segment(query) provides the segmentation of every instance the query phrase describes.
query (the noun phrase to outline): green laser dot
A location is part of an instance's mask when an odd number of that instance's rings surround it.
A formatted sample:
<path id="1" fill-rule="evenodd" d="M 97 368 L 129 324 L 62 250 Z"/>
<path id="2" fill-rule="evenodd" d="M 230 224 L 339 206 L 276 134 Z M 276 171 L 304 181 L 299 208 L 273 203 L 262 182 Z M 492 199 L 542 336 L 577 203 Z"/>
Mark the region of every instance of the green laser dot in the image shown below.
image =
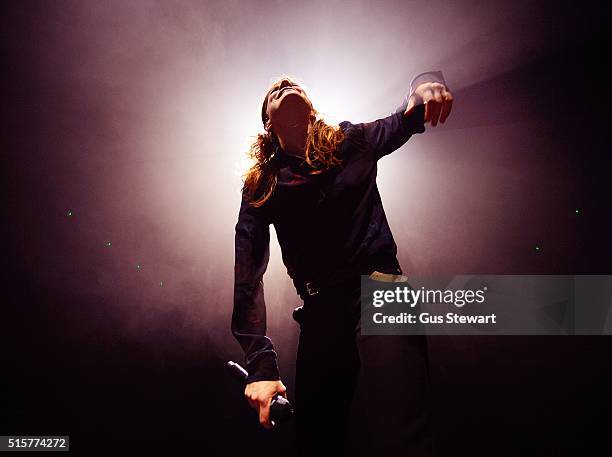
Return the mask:
<path id="1" fill-rule="evenodd" d="M 163 287 L 163 281 L 160 281 L 160 287 Z"/>
<path id="2" fill-rule="evenodd" d="M 141 265 L 139 264 L 136 265 L 137 270 L 140 270 L 141 269 Z"/>
<path id="3" fill-rule="evenodd" d="M 111 245 L 111 241 L 108 241 L 104 244 L 108 247 L 112 246 Z"/>
<path id="4" fill-rule="evenodd" d="M 539 246 L 535 246 L 535 250 L 538 251 L 540 251 L 540 247 Z"/>
<path id="5" fill-rule="evenodd" d="M 578 210 L 577 208 L 575 211 L 576 214 L 579 214 L 580 212 L 579 208 Z"/>
<path id="6" fill-rule="evenodd" d="M 71 210 L 68 210 L 66 214 L 68 215 L 66 216 L 72 216 L 72 214 L 73 214 Z"/>

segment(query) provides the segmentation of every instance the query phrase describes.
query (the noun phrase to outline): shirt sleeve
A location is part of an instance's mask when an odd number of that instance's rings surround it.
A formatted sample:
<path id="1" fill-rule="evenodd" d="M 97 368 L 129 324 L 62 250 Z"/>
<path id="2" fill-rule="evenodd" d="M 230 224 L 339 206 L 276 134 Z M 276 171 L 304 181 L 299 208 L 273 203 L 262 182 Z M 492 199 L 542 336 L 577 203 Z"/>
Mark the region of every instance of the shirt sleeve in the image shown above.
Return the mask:
<path id="1" fill-rule="evenodd" d="M 240 344 L 245 354 L 245 367 L 249 374 L 247 383 L 264 380 L 276 380 L 280 379 L 277 363 L 277 356 L 272 341 L 266 335 L 266 310 L 263 287 L 263 276 L 267 268 L 269 259 L 270 221 L 266 214 L 266 207 L 253 207 L 248 203 L 243 194 L 235 235 L 235 265 L 234 304 L 232 316 L 231 329 L 234 336 Z"/>
<path id="2" fill-rule="evenodd" d="M 399 111 L 385 118 L 379 119 L 372 122 L 362 124 L 364 138 L 370 146 L 376 160 L 396 150 L 408 141 L 413 134 L 425 132 L 424 119 L 424 105 L 419 105 L 408 116 L 404 115 L 403 111 Z"/>
<path id="3" fill-rule="evenodd" d="M 412 135 L 425 132 L 425 127 L 424 123 L 425 107 L 423 104 L 416 106 L 414 110 L 408 115 L 404 115 L 408 102 L 409 97 L 420 84 L 424 82 L 438 82 L 445 84 L 444 78 L 441 72 L 437 71 L 432 71 L 419 74 L 412 79 L 409 94 L 405 96 L 402 104 L 390 116 L 371 122 L 362 124 L 363 131 L 365 139 L 371 145 L 376 161 L 396 150 L 408 141 Z"/>

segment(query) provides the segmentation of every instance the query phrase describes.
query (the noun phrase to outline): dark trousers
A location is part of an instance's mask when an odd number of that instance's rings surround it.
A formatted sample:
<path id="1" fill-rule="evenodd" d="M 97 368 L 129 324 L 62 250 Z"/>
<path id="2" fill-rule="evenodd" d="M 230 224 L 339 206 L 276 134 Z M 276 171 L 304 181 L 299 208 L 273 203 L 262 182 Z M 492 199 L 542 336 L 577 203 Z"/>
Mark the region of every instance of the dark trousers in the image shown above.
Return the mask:
<path id="1" fill-rule="evenodd" d="M 431 457 L 434 453 L 432 433 L 429 420 L 430 392 L 426 336 L 362 336 L 360 330 L 360 282 L 357 278 L 338 287 L 304 299 L 304 305 L 297 319 L 301 327 L 296 366 L 296 428 L 300 453 L 304 456 L 340 455 Z"/>

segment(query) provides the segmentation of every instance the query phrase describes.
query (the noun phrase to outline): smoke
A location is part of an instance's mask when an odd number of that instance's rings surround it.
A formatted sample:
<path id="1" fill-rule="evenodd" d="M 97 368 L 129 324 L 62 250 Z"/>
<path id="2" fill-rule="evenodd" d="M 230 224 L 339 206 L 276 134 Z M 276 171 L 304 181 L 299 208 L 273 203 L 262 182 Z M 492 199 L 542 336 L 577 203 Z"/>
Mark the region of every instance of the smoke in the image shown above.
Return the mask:
<path id="1" fill-rule="evenodd" d="M 413 74 L 428 70 L 442 70 L 457 99 L 447 126 L 429 130 L 380 163 L 379 185 L 406 272 L 502 273 L 518 266 L 508 259 L 516 249 L 529 249 L 529 234 L 521 230 L 535 218 L 528 212 L 535 169 L 541 182 L 555 181 L 557 173 L 544 170 L 532 150 L 549 145 L 535 138 L 532 111 L 521 85 L 487 84 L 523 68 L 556 40 L 557 24 L 542 21 L 547 7 L 529 2 L 371 2 L 315 1 L 311 2 L 163 1 L 97 2 L 65 1 L 15 7 L 8 18 L 15 24 L 4 33 L 17 45 L 10 48 L 20 81 L 14 87 L 18 102 L 9 127 L 20 133 L 10 149 L 13 177 L 28 186 L 13 199 L 14 234 L 21 243 L 12 251 L 18 263 L 33 276 L 40 287 L 90 309 L 81 326 L 109 318 L 109 326 L 132 338 L 154 341 L 162 333 L 190 339 L 206 335 L 233 354 L 238 348 L 229 335 L 233 280 L 233 232 L 239 205 L 240 173 L 249 139 L 262 128 L 259 113 L 263 95 L 276 75 L 290 73 L 304 81 L 314 106 L 333 121 L 363 122 L 386 116 L 402 102 Z M 278 244 L 273 235 L 271 263 L 265 279 L 270 333 L 289 360 L 297 333 L 289 318 L 291 309 L 300 303 L 282 265 Z"/>

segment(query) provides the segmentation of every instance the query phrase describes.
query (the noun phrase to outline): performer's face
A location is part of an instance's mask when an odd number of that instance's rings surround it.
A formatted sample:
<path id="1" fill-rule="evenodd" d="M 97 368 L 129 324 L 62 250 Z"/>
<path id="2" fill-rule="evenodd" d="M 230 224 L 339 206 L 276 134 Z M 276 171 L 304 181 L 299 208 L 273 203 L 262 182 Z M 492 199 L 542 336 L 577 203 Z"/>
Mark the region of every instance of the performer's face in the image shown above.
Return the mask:
<path id="1" fill-rule="evenodd" d="M 312 110 L 312 104 L 306 95 L 304 90 L 297 84 L 288 79 L 283 79 L 271 87 L 267 97 L 267 106 L 268 126 L 277 133 L 284 128 L 307 127 Z"/>

